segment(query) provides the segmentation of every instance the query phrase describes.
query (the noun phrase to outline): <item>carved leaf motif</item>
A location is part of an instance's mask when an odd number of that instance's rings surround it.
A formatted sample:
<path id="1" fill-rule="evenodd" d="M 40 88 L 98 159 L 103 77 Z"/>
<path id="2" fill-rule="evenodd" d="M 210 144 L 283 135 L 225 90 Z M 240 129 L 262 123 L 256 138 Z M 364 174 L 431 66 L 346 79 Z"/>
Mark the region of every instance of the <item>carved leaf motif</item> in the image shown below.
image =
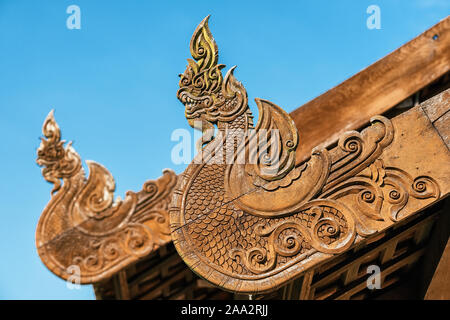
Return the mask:
<path id="1" fill-rule="evenodd" d="M 288 215 L 298 211 L 300 207 L 320 191 L 327 178 L 330 162 L 327 150 L 315 150 L 307 163 L 290 169 L 285 176 L 278 180 L 270 181 L 269 182 L 259 177 L 255 171 L 250 171 L 251 173 L 243 174 L 248 165 L 234 164 L 229 166 L 225 174 L 225 188 L 232 198 L 236 199 L 235 204 L 244 211 L 257 216 L 268 217 L 276 217 Z M 295 162 L 295 158 L 291 157 L 292 161 Z"/>
<path id="2" fill-rule="evenodd" d="M 380 163 L 385 172 L 385 176 L 382 181 L 383 183 L 386 202 L 390 205 L 389 210 L 389 216 L 392 221 L 398 221 L 401 211 L 406 205 L 410 196 L 418 199 L 439 198 L 440 194 L 440 190 L 438 184 L 433 178 L 425 176 L 421 176 L 414 178 L 406 172 L 398 168 L 388 167 L 384 168 L 384 164 L 380 160 Z"/>
<path id="3" fill-rule="evenodd" d="M 347 195 L 351 194 L 355 194 L 355 206 L 357 207 L 357 211 L 362 213 L 372 220 L 384 220 L 380 212 L 384 197 L 381 189 L 373 180 L 363 177 L 354 177 L 346 180 L 340 184 L 320 195 L 319 198 L 328 198 L 337 200 Z"/>
<path id="4" fill-rule="evenodd" d="M 114 210 L 106 210 L 111 207 L 113 203 L 114 192 L 115 188 L 115 183 L 113 178 L 109 171 L 101 165 L 91 161 L 87 161 L 89 169 L 89 178 L 79 196 L 79 207 L 86 217 L 98 219 L 102 219 L 111 215 Z"/>
<path id="5" fill-rule="evenodd" d="M 259 110 L 259 117 L 258 122 L 253 134 L 250 138 L 250 146 L 257 145 L 257 148 L 250 148 L 249 152 L 254 156 L 255 151 L 260 153 L 259 157 L 263 156 L 265 159 L 258 159 L 258 164 L 247 164 L 246 168 L 246 172 L 255 178 L 259 177 L 267 182 L 281 179 L 287 175 L 293 168 L 295 164 L 295 152 L 298 142 L 298 136 L 297 129 L 293 121 L 286 112 L 274 104 L 266 100 L 255 99 Z M 258 139 L 258 145 L 252 142 L 253 139 Z M 269 161 L 265 163 L 265 160 L 270 157 Z M 275 135 L 273 140 L 270 135 Z"/>
<path id="6" fill-rule="evenodd" d="M 355 131 L 350 131 L 346 133 L 339 139 L 338 144 L 339 148 L 333 150 L 331 157 L 333 162 L 324 190 L 329 189 L 343 181 L 349 177 L 355 175 L 363 170 L 372 163 L 377 160 L 384 148 L 388 146 L 393 140 L 394 132 L 393 126 L 389 119 L 382 116 L 376 116 L 371 119 L 372 125 L 364 130 L 360 133 Z"/>

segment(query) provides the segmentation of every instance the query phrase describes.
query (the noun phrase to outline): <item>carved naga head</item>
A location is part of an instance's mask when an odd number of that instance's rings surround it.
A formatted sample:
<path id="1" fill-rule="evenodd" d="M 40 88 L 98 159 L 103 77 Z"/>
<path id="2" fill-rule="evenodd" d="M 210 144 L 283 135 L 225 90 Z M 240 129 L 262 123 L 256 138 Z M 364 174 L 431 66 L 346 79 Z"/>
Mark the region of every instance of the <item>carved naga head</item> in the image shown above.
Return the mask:
<path id="1" fill-rule="evenodd" d="M 190 47 L 191 54 L 194 60 L 188 58 L 188 65 L 184 73 L 180 75 L 181 78 L 179 84 L 180 88 L 177 93 L 177 97 L 185 106 L 185 115 L 190 125 L 194 127 L 196 121 L 200 121 L 207 127 L 211 127 L 219 122 L 230 122 L 243 113 L 247 107 L 247 94 L 245 89 L 240 82 L 237 81 L 233 75 L 234 67 L 229 70 L 224 79 L 220 70 L 226 66 L 222 64 L 218 64 L 218 49 L 215 41 L 209 29 L 208 24 L 209 15 L 199 25 L 191 38 Z"/>

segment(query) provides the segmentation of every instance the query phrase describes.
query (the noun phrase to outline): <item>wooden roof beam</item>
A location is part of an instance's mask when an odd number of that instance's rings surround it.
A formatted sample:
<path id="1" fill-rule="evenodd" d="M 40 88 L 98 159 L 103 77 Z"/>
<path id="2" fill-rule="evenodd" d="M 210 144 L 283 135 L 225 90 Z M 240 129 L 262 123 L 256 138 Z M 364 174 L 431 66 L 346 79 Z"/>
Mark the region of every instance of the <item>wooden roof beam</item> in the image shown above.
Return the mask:
<path id="1" fill-rule="evenodd" d="M 313 147 L 327 147 L 336 142 L 345 131 L 357 129 L 369 123 L 370 118 L 376 115 L 384 113 L 443 75 L 450 71 L 450 15 L 434 26 L 396 50 L 345 81 L 290 113 L 299 131 L 300 142 L 296 152 L 296 160 L 298 164 L 310 157 Z"/>

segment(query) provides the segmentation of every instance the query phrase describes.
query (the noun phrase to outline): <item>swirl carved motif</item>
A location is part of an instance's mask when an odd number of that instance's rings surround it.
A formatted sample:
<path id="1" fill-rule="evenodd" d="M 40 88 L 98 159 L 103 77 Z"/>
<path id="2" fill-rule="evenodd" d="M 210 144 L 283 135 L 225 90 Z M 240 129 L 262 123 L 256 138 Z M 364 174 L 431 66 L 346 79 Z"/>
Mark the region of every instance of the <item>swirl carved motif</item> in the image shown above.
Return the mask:
<path id="1" fill-rule="evenodd" d="M 395 131 L 392 122 L 383 116 L 373 117 L 370 125 L 361 132 L 351 131 L 344 134 L 333 149 L 315 149 L 308 161 L 297 166 L 295 160 L 295 151 L 299 143 L 297 129 L 285 111 L 269 101 L 256 99 L 259 110 L 259 120 L 254 130 L 244 87 L 228 73 L 223 83 L 219 72 L 224 66 L 218 64 L 218 48 L 209 30 L 206 17 L 196 29 L 191 41 L 191 53 L 195 60 L 188 60 L 189 64 L 180 82 L 178 97 L 185 106 L 186 117 L 190 126 L 195 120 L 208 122 L 210 126 L 216 125 L 224 139 L 215 138 L 205 146 L 203 150 L 216 150 L 200 161 L 196 158 L 179 178 L 170 208 L 171 234 L 177 251 L 190 268 L 207 280 L 224 289 L 244 293 L 269 291 L 292 279 L 314 262 L 347 251 L 355 242 L 403 218 L 402 211 L 411 197 L 418 199 L 438 198 L 440 193 L 437 183 L 433 178 L 424 176 L 414 177 L 399 168 L 385 167 L 382 161 L 383 153 L 394 141 Z M 271 157 L 256 157 L 257 163 L 222 163 L 223 152 L 234 151 L 234 161 L 242 155 L 255 155 L 254 145 L 263 150 L 274 150 L 279 160 L 276 168 L 266 163 Z M 259 143 L 262 131 L 276 129 L 273 141 Z M 238 130 L 245 133 L 236 139 Z M 223 87 L 228 80 L 232 85 Z M 223 105 L 223 96 L 227 102 Z"/>
<path id="2" fill-rule="evenodd" d="M 356 234 L 353 213 L 341 203 L 331 200 L 313 200 L 306 205 L 302 209 L 299 214 L 295 214 L 287 218 L 273 224 L 269 224 L 265 221 L 254 226 L 253 232 L 257 235 L 263 237 L 267 237 L 267 244 L 265 248 L 253 247 L 246 249 L 233 249 L 230 254 L 235 259 L 239 257 L 247 269 L 256 274 L 267 272 L 275 268 L 278 256 L 285 257 L 294 257 L 300 254 L 300 260 L 310 255 L 313 250 L 320 252 L 334 254 L 340 253 L 346 250 L 352 244 Z"/>
<path id="3" fill-rule="evenodd" d="M 177 177 L 171 170 L 165 170 L 162 177 L 154 181 L 147 181 L 139 193 L 128 191 L 124 200 L 114 199 L 115 182 L 108 170 L 101 165 L 92 161 L 86 161 L 89 169 L 89 176 L 86 180 L 80 157 L 69 143 L 65 148 L 61 138 L 61 134 L 52 111 L 44 121 L 42 141 L 37 153 L 37 163 L 43 167 L 42 172 L 45 179 L 54 184 L 51 199 L 41 215 L 36 232 L 36 242 L 39 255 L 46 266 L 57 275 L 66 280 L 71 276 L 71 267 L 76 266 L 80 269 L 80 283 L 93 283 L 109 277 L 121 269 L 171 240 L 168 215 L 168 206 Z"/>

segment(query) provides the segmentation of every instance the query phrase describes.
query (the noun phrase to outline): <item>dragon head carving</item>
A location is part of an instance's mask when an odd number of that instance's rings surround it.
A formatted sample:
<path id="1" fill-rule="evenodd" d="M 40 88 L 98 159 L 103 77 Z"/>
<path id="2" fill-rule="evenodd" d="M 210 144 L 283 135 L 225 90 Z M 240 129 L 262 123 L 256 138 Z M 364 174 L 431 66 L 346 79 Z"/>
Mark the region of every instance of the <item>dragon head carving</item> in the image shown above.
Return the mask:
<path id="1" fill-rule="evenodd" d="M 218 64 L 218 47 L 209 29 L 208 24 L 209 15 L 199 25 L 191 38 L 190 47 L 191 54 L 194 60 L 188 58 L 188 65 L 184 73 L 180 75 L 181 78 L 179 84 L 180 88 L 177 93 L 177 97 L 185 106 L 185 115 L 189 123 L 192 127 L 196 127 L 194 123 L 199 120 L 203 125 L 210 128 L 218 122 L 230 122 L 243 113 L 247 107 L 247 94 L 245 89 L 241 83 L 237 81 L 233 75 L 234 67 L 229 70 L 224 79 L 220 70 L 226 66 L 222 64 Z"/>

